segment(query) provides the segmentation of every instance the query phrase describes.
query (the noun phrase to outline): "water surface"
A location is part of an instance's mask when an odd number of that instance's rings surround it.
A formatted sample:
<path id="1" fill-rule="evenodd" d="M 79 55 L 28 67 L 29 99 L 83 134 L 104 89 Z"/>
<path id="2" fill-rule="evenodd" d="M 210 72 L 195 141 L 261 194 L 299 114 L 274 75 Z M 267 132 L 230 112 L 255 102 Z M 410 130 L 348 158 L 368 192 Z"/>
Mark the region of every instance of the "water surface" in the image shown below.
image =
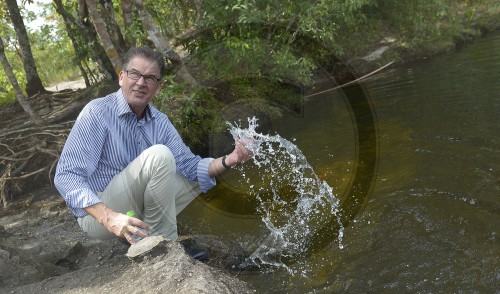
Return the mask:
<path id="1" fill-rule="evenodd" d="M 500 147 L 500 34 L 495 34 L 452 52 L 410 65 L 385 71 L 362 84 L 373 105 L 378 128 L 377 174 L 365 206 L 356 213 L 344 229 L 343 246 L 334 240 L 320 250 L 296 262 L 301 273 L 293 275 L 282 269 L 264 273 L 243 273 L 238 276 L 263 293 L 402 292 L 476 292 L 494 293 L 500 290 Z M 298 146 L 319 177 L 330 185 L 339 200 L 348 194 L 358 159 L 356 135 L 357 131 L 350 107 L 341 91 L 312 98 L 305 104 L 301 115 L 291 114 L 272 123 L 273 130 Z M 232 172 L 220 180 L 220 185 L 189 207 L 181 219 L 194 233 L 211 234 L 240 242 L 244 247 L 253 248 L 266 237 L 266 229 L 255 209 L 257 201 L 245 193 L 247 183 L 240 183 L 238 172 Z"/>

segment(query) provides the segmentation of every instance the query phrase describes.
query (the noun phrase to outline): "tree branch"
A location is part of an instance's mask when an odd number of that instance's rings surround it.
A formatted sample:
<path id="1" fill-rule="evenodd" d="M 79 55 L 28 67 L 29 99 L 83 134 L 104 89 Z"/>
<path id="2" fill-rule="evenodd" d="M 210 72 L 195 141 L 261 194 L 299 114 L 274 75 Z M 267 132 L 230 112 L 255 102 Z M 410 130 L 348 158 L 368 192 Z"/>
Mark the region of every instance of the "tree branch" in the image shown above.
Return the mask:
<path id="1" fill-rule="evenodd" d="M 88 27 L 84 24 L 75 18 L 69 13 L 65 10 L 61 0 L 53 0 L 53 1 L 56 11 L 64 17 L 69 21 L 74 24 L 80 29 L 86 32 L 88 31 Z"/>
<path id="2" fill-rule="evenodd" d="M 45 167 L 39 169 L 35 171 L 28 174 L 26 174 L 22 176 L 14 177 L 6 177 L 2 179 L 6 180 L 13 180 L 24 179 L 36 174 L 37 174 L 49 168 L 49 166 L 45 166 Z"/>

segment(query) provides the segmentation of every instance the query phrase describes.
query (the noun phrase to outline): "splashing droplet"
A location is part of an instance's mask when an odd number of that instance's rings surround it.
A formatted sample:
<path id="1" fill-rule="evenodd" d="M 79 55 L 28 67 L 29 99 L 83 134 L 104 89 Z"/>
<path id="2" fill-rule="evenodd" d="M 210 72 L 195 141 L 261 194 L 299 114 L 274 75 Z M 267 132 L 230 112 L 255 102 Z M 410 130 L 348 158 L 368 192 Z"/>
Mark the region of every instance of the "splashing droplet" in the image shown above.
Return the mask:
<path id="1" fill-rule="evenodd" d="M 324 225 L 334 218 L 338 224 L 337 241 L 342 249 L 343 226 L 340 219 L 339 206 L 339 200 L 333 195 L 333 190 L 326 182 L 319 179 L 305 157 L 296 145 L 278 135 L 266 135 L 256 132 L 257 125 L 257 118 L 248 118 L 248 128 L 243 128 L 236 123 L 230 124 L 230 132 L 235 140 L 242 139 L 254 155 L 253 160 L 254 165 L 244 165 L 239 168 L 245 181 L 250 184 L 248 193 L 259 200 L 258 210 L 267 229 L 268 236 L 250 256 L 246 263 L 260 266 L 262 264 L 285 268 L 289 273 L 293 274 L 297 270 L 292 270 L 287 264 L 286 260 L 291 260 L 308 252 L 312 246 L 311 241 Z"/>

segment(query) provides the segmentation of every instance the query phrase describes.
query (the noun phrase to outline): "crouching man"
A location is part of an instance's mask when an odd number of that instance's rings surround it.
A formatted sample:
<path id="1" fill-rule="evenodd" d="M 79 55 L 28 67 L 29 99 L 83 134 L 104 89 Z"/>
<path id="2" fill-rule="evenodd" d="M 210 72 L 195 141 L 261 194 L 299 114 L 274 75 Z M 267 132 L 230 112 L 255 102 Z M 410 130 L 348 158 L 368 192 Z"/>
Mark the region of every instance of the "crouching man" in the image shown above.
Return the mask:
<path id="1" fill-rule="evenodd" d="M 131 49 L 124 58 L 124 66 L 119 75 L 119 90 L 106 96 L 90 101 L 81 112 L 70 133 L 59 160 L 55 177 L 55 185 L 66 202 L 68 207 L 77 218 L 78 224 L 89 235 L 99 239 L 124 238 L 131 244 L 135 243 L 133 235 L 148 236 L 138 228 L 146 230 L 149 235 L 163 235 L 173 240 L 178 238 L 176 217 L 199 193 L 207 191 L 216 184 L 215 177 L 231 167 L 251 158 L 252 154 L 241 140 L 236 140 L 234 150 L 226 156 L 218 158 L 202 158 L 192 153 L 184 143 L 166 115 L 155 108 L 150 102 L 161 90 L 164 71 L 164 61 L 161 54 L 145 47 Z M 127 217 L 126 212 L 132 210 L 136 211 L 136 217 Z"/>

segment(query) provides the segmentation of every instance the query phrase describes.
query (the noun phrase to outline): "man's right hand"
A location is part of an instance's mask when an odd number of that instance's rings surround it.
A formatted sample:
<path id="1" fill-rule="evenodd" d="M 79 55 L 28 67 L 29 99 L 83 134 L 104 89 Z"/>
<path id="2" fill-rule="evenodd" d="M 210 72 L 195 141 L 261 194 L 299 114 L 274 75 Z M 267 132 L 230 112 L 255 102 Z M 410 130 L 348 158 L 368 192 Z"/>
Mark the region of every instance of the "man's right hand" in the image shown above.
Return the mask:
<path id="1" fill-rule="evenodd" d="M 128 216 L 124 214 L 115 212 L 109 208 L 103 203 L 99 203 L 85 208 L 86 212 L 92 216 L 109 231 L 118 237 L 126 239 L 130 244 L 135 244 L 136 242 L 132 235 L 137 235 L 143 237 L 147 237 L 148 235 L 138 228 L 141 228 L 145 230 L 149 229 L 147 225 L 142 221 L 136 218 Z"/>

